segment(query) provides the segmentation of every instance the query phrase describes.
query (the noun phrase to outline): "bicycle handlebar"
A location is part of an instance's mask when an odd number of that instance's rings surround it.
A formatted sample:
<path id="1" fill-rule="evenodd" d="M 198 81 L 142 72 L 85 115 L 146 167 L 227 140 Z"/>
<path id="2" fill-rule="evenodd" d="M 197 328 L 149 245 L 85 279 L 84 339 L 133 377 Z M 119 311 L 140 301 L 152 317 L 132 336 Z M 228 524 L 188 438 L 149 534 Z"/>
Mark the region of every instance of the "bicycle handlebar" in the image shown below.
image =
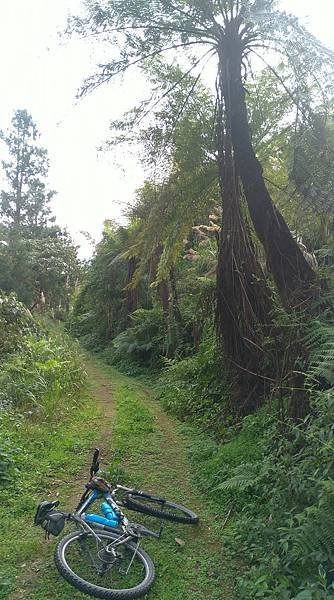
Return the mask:
<path id="1" fill-rule="evenodd" d="M 92 463 L 90 469 L 90 477 L 92 478 L 99 470 L 99 460 L 98 462 L 100 452 L 99 449 L 100 448 L 96 448 L 94 452 Z"/>
<path id="2" fill-rule="evenodd" d="M 112 491 L 112 495 L 113 494 L 117 493 L 117 491 L 124 491 L 134 495 L 139 496 L 145 499 L 147 499 L 163 504 L 165 504 L 166 500 L 165 499 L 136 489 L 123 486 L 118 484 Z"/>

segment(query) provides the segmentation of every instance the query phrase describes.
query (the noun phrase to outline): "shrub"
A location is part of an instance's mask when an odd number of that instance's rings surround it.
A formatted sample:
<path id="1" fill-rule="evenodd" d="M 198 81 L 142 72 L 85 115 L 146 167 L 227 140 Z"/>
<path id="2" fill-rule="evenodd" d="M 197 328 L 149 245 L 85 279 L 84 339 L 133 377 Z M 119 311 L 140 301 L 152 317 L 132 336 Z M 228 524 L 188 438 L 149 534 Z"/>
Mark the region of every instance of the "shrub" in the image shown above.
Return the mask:
<path id="1" fill-rule="evenodd" d="M 233 388 L 233 383 L 228 373 L 228 369 L 224 370 L 222 364 L 223 359 L 216 345 L 214 334 L 209 331 L 201 343 L 198 352 L 192 356 L 179 360 L 166 361 L 166 367 L 159 380 L 158 393 L 166 408 L 181 419 L 189 419 L 205 429 L 210 429 L 220 433 L 226 429 L 226 405 Z"/>
<path id="2" fill-rule="evenodd" d="M 0 362 L 4 360 L 6 356 L 18 350 L 24 346 L 25 338 L 28 335 L 36 334 L 40 331 L 37 324 L 34 320 L 29 310 L 20 302 L 16 298 L 15 294 L 6 295 L 0 291 Z"/>
<path id="3" fill-rule="evenodd" d="M 7 355 L 7 359 L 1 364 L 0 375 L 0 486 L 5 485 L 8 480 L 15 472 L 22 456 L 22 451 L 16 447 L 21 428 L 28 420 L 49 421 L 55 421 L 65 417 L 75 406 L 79 397 L 78 393 L 85 381 L 85 373 L 81 365 L 81 359 L 76 347 L 70 339 L 65 336 L 61 336 L 53 330 L 47 334 L 45 328 L 42 336 L 42 328 L 36 326 L 35 330 L 39 332 L 38 337 L 30 334 L 34 328 L 34 323 L 25 330 L 30 333 L 23 337 L 16 345 L 16 352 L 12 351 L 16 344 L 11 345 L 11 353 Z M 13 329 L 17 335 L 16 330 L 14 321 Z"/>
<path id="4" fill-rule="evenodd" d="M 305 342 L 310 350 L 310 354 L 308 379 L 311 386 L 316 382 L 323 382 L 330 386 L 334 386 L 334 330 L 333 323 L 321 318 L 312 321 L 306 328 Z"/>
<path id="5" fill-rule="evenodd" d="M 11 405 L 18 406 L 27 406 L 44 411 L 49 409 L 49 404 L 56 406 L 57 402 L 65 401 L 68 396 L 76 393 L 82 385 L 84 378 L 84 372 L 81 366 L 79 355 L 69 346 L 69 342 L 65 342 L 54 336 L 37 339 L 31 336 L 25 340 L 24 349 L 10 357 L 3 365 L 0 376 L 0 407 Z"/>
<path id="6" fill-rule="evenodd" d="M 285 432 L 278 423 L 273 424 L 265 442 L 263 459 L 255 464 L 256 474 L 250 488 L 251 493 L 236 521 L 237 530 L 233 544 L 235 552 L 246 560 L 250 567 L 246 577 L 239 581 L 239 598 L 253 598 L 256 590 L 259 598 L 326 598 L 334 591 L 331 574 L 334 548 L 334 529 L 330 515 L 333 509 L 333 483 L 334 471 L 332 458 L 334 449 L 331 431 L 333 418 L 334 394 L 323 403 L 316 399 L 312 408 L 318 413 L 299 426 L 287 422 Z M 236 487 L 235 474 L 242 471 L 249 476 L 249 466 L 245 463 L 232 471 L 229 479 L 223 483 L 231 489 Z"/>
<path id="7" fill-rule="evenodd" d="M 198 354 L 180 361 L 170 361 L 162 377 L 159 389 L 160 396 L 169 410 L 185 419 L 190 419 L 202 428 L 216 431 L 219 443 L 202 431 L 192 435 L 191 454 L 196 470 L 196 481 L 225 516 L 232 510 L 233 519 L 229 532 L 223 532 L 225 540 L 236 560 L 244 569 L 236 583 L 238 600 L 252 600 L 256 598 L 284 600 L 323 600 L 334 596 L 334 528 L 332 516 L 334 508 L 334 439 L 333 432 L 334 410 L 333 366 L 334 362 L 333 327 L 327 314 L 300 327 L 300 332 L 305 331 L 305 342 L 309 350 L 309 370 L 306 377 L 305 395 L 310 398 L 310 414 L 302 421 L 282 420 L 275 400 L 233 427 L 224 422 L 224 407 L 233 388 L 226 377 L 216 350 L 213 337 L 207 336 L 200 346 Z M 280 406 L 288 403 L 288 398 L 280 398 Z"/>
<path id="8" fill-rule="evenodd" d="M 81 366 L 79 354 L 70 339 L 52 331 L 48 333 L 45 325 L 37 322 L 23 304 L 18 301 L 13 293 L 7 296 L 0 292 L 0 485 L 4 485 L 10 474 L 15 473 L 15 467 L 20 453 L 9 432 L 20 431 L 21 422 L 30 417 L 56 419 L 72 408 L 78 391 L 85 379 L 85 374 Z"/>
<path id="9" fill-rule="evenodd" d="M 262 410 L 255 414 L 244 418 L 241 425 L 226 429 L 223 443 L 214 439 L 206 433 L 197 431 L 190 449 L 191 458 L 196 466 L 196 479 L 204 492 L 210 491 L 214 500 L 219 502 L 222 507 L 233 507 L 234 511 L 243 509 L 247 501 L 257 470 L 257 463 L 265 458 L 266 447 L 265 443 L 267 432 L 269 436 L 273 416 Z M 247 465 L 247 469 L 239 470 L 243 465 Z"/>
<path id="10" fill-rule="evenodd" d="M 73 336 L 79 338 L 82 345 L 89 350 L 96 351 L 96 352 L 100 351 L 105 347 L 106 341 L 105 336 L 102 335 L 100 329 L 97 325 L 97 318 L 94 312 L 92 311 L 86 313 L 78 314 L 78 315 L 74 312 L 67 318 L 66 325 L 66 330 Z"/>
<path id="11" fill-rule="evenodd" d="M 131 315 L 132 325 L 120 334 L 113 340 L 112 345 L 104 351 L 103 356 L 108 363 L 118 366 L 124 372 L 133 374 L 145 368 L 157 368 L 161 365 L 162 355 L 164 351 L 165 327 L 165 323 L 161 309 L 153 308 L 155 309 L 139 309 Z"/>
<path id="12" fill-rule="evenodd" d="M 334 507 L 334 468 L 333 464 L 334 442 L 332 431 L 334 415 L 334 393 L 332 389 L 314 396 L 312 406 L 313 414 L 298 426 L 292 422 L 281 423 L 277 420 L 276 407 L 264 407 L 253 415 L 246 417 L 239 427 L 234 426 L 225 432 L 225 443 L 219 443 L 203 432 L 192 432 L 190 440 L 190 451 L 196 472 L 196 482 L 215 504 L 223 519 L 231 511 L 230 529 L 222 533 L 225 547 L 235 559 L 240 573 L 236 583 L 236 597 L 241 600 L 252 600 L 256 598 L 284 600 L 323 600 L 334 596 L 333 576 L 334 530 L 332 515 Z"/>

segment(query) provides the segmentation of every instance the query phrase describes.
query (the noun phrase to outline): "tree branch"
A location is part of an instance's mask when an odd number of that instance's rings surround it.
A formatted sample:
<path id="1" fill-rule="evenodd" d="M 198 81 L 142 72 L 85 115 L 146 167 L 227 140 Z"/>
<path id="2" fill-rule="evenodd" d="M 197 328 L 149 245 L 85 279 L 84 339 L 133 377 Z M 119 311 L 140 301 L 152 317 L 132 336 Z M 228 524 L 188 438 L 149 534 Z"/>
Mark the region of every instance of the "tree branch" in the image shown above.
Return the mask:
<path id="1" fill-rule="evenodd" d="M 183 47 L 187 47 L 198 44 L 204 44 L 200 41 L 193 41 L 180 44 L 175 44 L 168 47 L 161 48 L 150 53 L 145 55 L 142 55 L 133 61 L 121 66 L 114 72 L 107 74 L 97 74 L 87 80 L 87 85 L 83 87 L 77 97 L 82 97 L 86 94 L 96 89 L 105 83 L 110 81 L 113 77 L 128 70 L 129 68 L 146 60 L 149 58 L 153 58 L 161 54 L 170 50 L 174 50 Z M 100 79 L 94 83 L 88 83 L 91 79 L 99 77 L 104 79 Z M 104 65 L 103 68 L 106 69 L 109 65 Z M 207 44 L 210 42 L 206 42 Z"/>

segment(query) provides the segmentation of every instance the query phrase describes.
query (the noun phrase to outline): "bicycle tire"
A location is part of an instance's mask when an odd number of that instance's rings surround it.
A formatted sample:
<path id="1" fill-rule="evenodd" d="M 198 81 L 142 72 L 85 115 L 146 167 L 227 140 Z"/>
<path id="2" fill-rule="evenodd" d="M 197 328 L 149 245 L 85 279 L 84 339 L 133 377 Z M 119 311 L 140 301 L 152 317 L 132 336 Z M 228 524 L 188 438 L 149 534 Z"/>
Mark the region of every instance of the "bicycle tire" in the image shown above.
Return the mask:
<path id="1" fill-rule="evenodd" d="M 129 493 L 125 498 L 124 502 L 125 506 L 131 510 L 166 520 L 186 524 L 196 524 L 200 521 L 198 515 L 186 507 L 182 505 L 158 498 L 154 496 L 150 497 L 146 492 L 145 496 Z M 159 505 L 162 508 L 158 508 Z"/>
<path id="2" fill-rule="evenodd" d="M 76 574 L 68 564 L 65 557 L 66 550 L 70 544 L 84 535 L 93 537 L 91 533 L 87 533 L 83 534 L 82 531 L 75 531 L 64 537 L 57 545 L 55 549 L 55 563 L 58 570 L 62 577 L 75 588 L 88 595 L 106 600 L 130 600 L 145 595 L 153 584 L 155 577 L 155 568 L 152 560 L 148 554 L 138 547 L 136 556 L 139 556 L 145 568 L 145 578 L 138 586 L 131 588 L 113 589 L 100 586 L 87 581 L 80 576 Z M 115 540 L 120 537 L 119 534 L 111 532 L 99 532 L 99 537 L 111 539 Z M 134 551 L 137 545 L 132 542 L 127 542 L 126 546 Z"/>

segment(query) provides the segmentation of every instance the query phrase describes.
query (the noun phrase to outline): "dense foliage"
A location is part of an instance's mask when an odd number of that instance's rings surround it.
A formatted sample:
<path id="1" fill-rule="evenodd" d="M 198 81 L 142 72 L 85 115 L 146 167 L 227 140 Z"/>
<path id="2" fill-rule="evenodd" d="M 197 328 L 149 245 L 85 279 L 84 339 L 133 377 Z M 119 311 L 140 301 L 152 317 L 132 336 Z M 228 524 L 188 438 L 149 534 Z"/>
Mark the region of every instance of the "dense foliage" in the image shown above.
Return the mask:
<path id="1" fill-rule="evenodd" d="M 200 484 L 205 489 L 211 489 L 210 495 L 219 508 L 230 515 L 231 527 L 224 537 L 234 556 L 247 567 L 245 575 L 237 578 L 237 598 L 319 599 L 333 597 L 332 561 L 333 551 L 333 530 L 330 517 L 333 507 L 333 391 L 330 372 L 333 367 L 332 323 L 324 321 L 310 324 L 305 334 L 312 349 L 312 367 L 309 373 L 309 393 L 311 397 L 310 414 L 300 423 L 280 419 L 277 403 L 270 405 L 247 417 L 239 425 L 222 431 L 223 445 L 201 434 L 191 450 Z M 320 390 L 314 379 L 315 370 L 327 385 L 327 390 Z M 173 379 L 171 374 L 169 383 L 171 387 Z M 165 399 L 169 399 L 168 388 Z M 189 389 L 188 400 L 192 397 Z"/>
<path id="2" fill-rule="evenodd" d="M 84 13 L 69 20 L 68 34 L 101 39 L 110 55 L 83 84 L 80 94 L 88 93 L 138 65 L 147 79 L 148 97 L 111 125 L 105 147 L 138 143 L 148 177 L 126 212 L 127 224 L 120 226 L 107 220 L 93 257 L 80 274 L 76 251 L 68 235 L 53 223 L 49 204 L 53 194 L 47 186 L 48 154 L 39 146 L 36 126 L 26 111 L 16 111 L 10 132 L 0 134 L 8 149 L 8 160 L 2 163 L 6 179 L 0 205 L 0 289 L 0 322 L 0 397 L 1 419 L 0 482 L 4 483 L 16 466 L 15 433 L 22 419 L 54 419 L 71 410 L 84 377 L 76 351 L 65 341 L 46 332 L 19 301 L 34 309 L 43 305 L 56 314 L 68 313 L 67 330 L 85 345 L 128 374 L 155 375 L 158 397 L 167 409 L 196 430 L 197 440 L 191 449 L 198 481 L 217 507 L 224 542 L 240 566 L 236 592 L 239 599 L 319 600 L 334 596 L 334 531 L 331 518 L 334 506 L 333 433 L 334 368 L 333 301 L 334 274 L 333 157 L 334 57 L 293 17 L 279 10 L 274 0 L 167 1 L 87 0 Z M 215 74 L 210 90 L 203 84 L 203 73 L 213 57 Z M 266 67 L 260 73 L 258 60 Z"/>
<path id="3" fill-rule="evenodd" d="M 11 354 L 23 347 L 26 336 L 35 334 L 39 329 L 30 312 L 23 304 L 19 302 L 13 293 L 7 296 L 2 292 L 0 292 L 0 363 Z"/>
<path id="4" fill-rule="evenodd" d="M 85 381 L 85 375 L 77 348 L 66 336 L 54 331 L 47 323 L 34 320 L 31 314 L 23 304 L 19 302 L 12 293 L 9 297 L 1 292 L 0 301 L 0 318 L 1 328 L 0 349 L 0 486 L 5 484 L 7 480 L 15 471 L 19 451 L 16 447 L 17 435 L 22 424 L 27 420 L 47 421 L 65 418 L 77 406 L 80 391 Z"/>
<path id="5" fill-rule="evenodd" d="M 239 2 L 160 2 L 144 2 L 87 2 L 87 14 L 70 20 L 69 33 L 84 36 L 92 33 L 120 50 L 83 83 L 82 95 L 140 63 L 150 87 L 147 99 L 111 126 L 107 147 L 134 141 L 142 144 L 142 158 L 149 175 L 128 213 L 128 226 L 116 229 L 98 246 L 79 293 L 69 326 L 90 346 L 103 351 L 105 359 L 131 374 L 145 371 L 158 377 L 158 396 L 169 411 L 202 430 L 192 450 L 200 484 L 208 490 L 230 524 L 223 536 L 246 573 L 238 578 L 237 598 L 320 599 L 333 595 L 332 558 L 334 550 L 334 535 L 329 523 L 333 502 L 332 434 L 333 358 L 333 151 L 333 57 L 292 17 L 277 10 L 275 2 L 243 0 Z M 200 81 L 211 54 L 217 56 L 218 68 L 214 97 Z M 266 69 L 253 75 L 252 59 L 263 61 Z M 189 54 L 194 44 L 199 49 L 195 56 Z M 177 64 L 175 52 L 184 52 Z M 266 59 L 268 46 L 273 54 Z"/>

